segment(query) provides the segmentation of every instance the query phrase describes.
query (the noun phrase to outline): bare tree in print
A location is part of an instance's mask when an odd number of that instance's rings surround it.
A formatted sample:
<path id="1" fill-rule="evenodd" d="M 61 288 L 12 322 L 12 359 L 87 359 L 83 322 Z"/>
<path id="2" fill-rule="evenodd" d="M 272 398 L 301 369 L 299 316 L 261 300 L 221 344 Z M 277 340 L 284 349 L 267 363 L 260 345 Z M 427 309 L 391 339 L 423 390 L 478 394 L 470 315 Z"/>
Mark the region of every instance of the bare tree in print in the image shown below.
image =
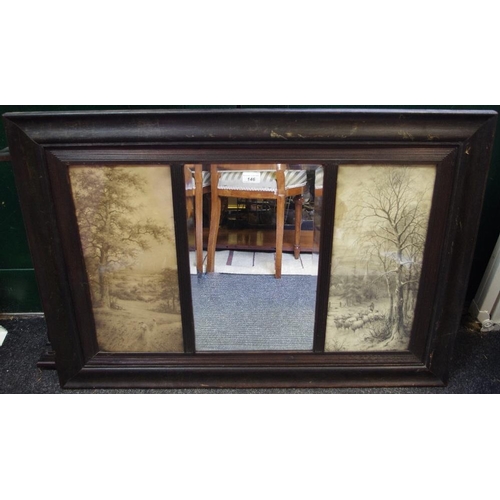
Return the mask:
<path id="1" fill-rule="evenodd" d="M 88 272 L 97 287 L 99 296 L 96 301 L 96 307 L 111 308 L 111 300 L 109 276 L 111 272 L 125 268 L 133 264 L 138 252 L 149 249 L 152 240 L 161 241 L 168 237 L 165 227 L 151 219 L 137 220 L 135 215 L 141 206 L 137 201 L 145 192 L 145 180 L 131 169 L 106 167 L 106 168 L 78 170 L 72 173 L 72 187 L 76 195 L 76 208 L 83 250 L 86 258 Z"/>
<path id="2" fill-rule="evenodd" d="M 425 193 L 416 191 L 412 185 L 411 168 L 384 168 L 372 187 L 365 189 L 362 194 L 360 206 L 360 217 L 370 222 L 370 230 L 366 233 L 368 244 L 381 263 L 390 299 L 390 308 L 388 322 L 391 328 L 386 343 L 402 339 L 405 334 L 405 325 L 409 309 L 407 303 L 416 287 L 411 286 L 419 281 L 420 260 L 427 230 L 427 221 L 425 213 L 422 209 L 422 200 Z"/>
<path id="3" fill-rule="evenodd" d="M 435 166 L 367 166 L 339 166 L 333 247 L 330 295 L 325 349 L 330 351 L 341 350 L 361 351 L 368 350 L 393 350 L 406 349 L 409 342 L 418 292 L 435 176 Z"/>

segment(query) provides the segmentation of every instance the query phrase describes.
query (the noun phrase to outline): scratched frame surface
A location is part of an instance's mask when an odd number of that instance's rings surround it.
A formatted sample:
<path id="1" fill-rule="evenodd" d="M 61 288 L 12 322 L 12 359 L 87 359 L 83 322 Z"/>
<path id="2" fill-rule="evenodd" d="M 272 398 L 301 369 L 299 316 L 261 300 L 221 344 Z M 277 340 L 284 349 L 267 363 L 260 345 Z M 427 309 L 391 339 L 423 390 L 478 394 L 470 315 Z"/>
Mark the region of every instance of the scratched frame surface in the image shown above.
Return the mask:
<path id="1" fill-rule="evenodd" d="M 496 112 L 376 110 L 251 110 L 22 113 L 5 114 L 4 118 L 19 195 L 58 374 L 62 387 L 338 387 L 446 384 L 449 364 L 467 285 L 496 124 Z M 183 163 L 211 162 L 244 163 L 270 162 L 299 163 L 321 163 L 325 168 L 320 257 L 313 352 L 196 353 L 188 269 L 187 235 L 183 189 Z M 109 353 L 98 350 L 83 259 L 68 181 L 69 165 L 117 165 L 169 165 L 171 169 L 184 349 L 183 353 Z M 423 262 L 421 285 L 416 307 L 414 331 L 407 350 L 392 352 L 324 352 L 330 278 L 335 195 L 339 165 L 384 164 L 400 165 L 436 165 L 436 183 Z"/>

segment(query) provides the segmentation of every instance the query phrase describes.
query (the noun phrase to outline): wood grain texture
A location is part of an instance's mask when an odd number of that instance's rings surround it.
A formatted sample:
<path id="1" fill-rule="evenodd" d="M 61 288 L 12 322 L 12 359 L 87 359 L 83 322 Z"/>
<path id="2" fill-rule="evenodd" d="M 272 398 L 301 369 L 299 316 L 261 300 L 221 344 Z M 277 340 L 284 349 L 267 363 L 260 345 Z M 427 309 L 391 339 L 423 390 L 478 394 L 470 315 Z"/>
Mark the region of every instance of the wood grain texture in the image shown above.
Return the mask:
<path id="1" fill-rule="evenodd" d="M 334 164 L 324 164 L 324 176 L 323 199 L 321 219 L 321 232 L 318 269 L 318 281 L 317 288 L 313 351 L 317 353 L 324 353 L 329 298 L 331 278 L 331 268 L 334 226 L 336 196 L 338 169 L 338 165 Z"/>
<path id="2" fill-rule="evenodd" d="M 35 271 L 42 304 L 46 318 L 49 340 L 56 353 L 56 362 L 61 386 L 78 373 L 84 365 L 84 357 L 76 326 L 76 320 L 70 297 L 66 268 L 56 224 L 55 211 L 47 171 L 45 155 L 43 149 L 29 138 L 13 123 L 6 119 L 5 126 L 10 148 L 16 183 Z"/>
<path id="3" fill-rule="evenodd" d="M 481 127 L 460 146 L 454 168 L 456 169 L 456 179 L 449 210 L 446 240 L 444 245 L 445 257 L 439 276 L 439 288 L 434 306 L 437 313 L 433 321 L 434 330 L 429 336 L 429 347 L 426 359 L 430 370 L 446 382 L 448 377 L 449 364 L 464 302 L 479 224 L 496 126 L 496 117 L 493 117 L 483 123 Z"/>
<path id="4" fill-rule="evenodd" d="M 343 141 L 347 142 L 360 141 L 411 143 L 421 141 L 428 143 L 464 141 L 475 133 L 484 121 L 494 116 L 496 112 L 480 111 L 445 111 L 423 110 L 414 111 L 400 110 L 338 110 L 330 109 L 300 110 L 280 109 L 266 110 L 247 109 L 243 110 L 171 110 L 79 112 L 41 113 L 8 113 L 4 115 L 8 120 L 15 120 L 19 127 L 36 142 L 43 145 L 64 144 L 135 143 L 181 143 L 185 145 L 203 142 L 212 144 L 221 141 L 235 143 L 287 143 L 330 142 Z"/>
<path id="5" fill-rule="evenodd" d="M 168 151 L 164 148 L 160 149 L 156 146 L 148 148 L 131 145 L 127 147 L 127 162 L 146 163 L 166 161 L 179 161 L 192 163 L 203 162 L 219 162 L 220 158 L 227 158 L 227 161 L 244 163 L 248 162 L 248 158 L 253 158 L 257 161 L 273 163 L 278 157 L 285 163 L 316 163 L 320 161 L 361 163 L 385 161 L 398 162 L 407 161 L 409 156 L 413 155 L 417 146 L 421 162 L 439 162 L 443 157 L 452 152 L 459 143 L 429 146 L 425 143 L 416 143 L 408 148 L 395 143 L 388 148 L 385 144 L 381 146 L 374 142 L 357 142 L 355 147 L 342 141 L 333 143 L 327 148 L 323 145 L 304 143 L 298 148 L 290 144 L 286 145 L 280 144 L 255 144 L 251 147 L 233 143 L 229 144 L 224 147 L 202 144 L 196 148 L 188 147 L 181 148 L 176 145 L 168 144 Z M 51 152 L 62 161 L 69 161 L 86 163 L 90 162 L 115 163 L 123 161 L 124 155 L 124 148 L 96 146 L 83 149 L 76 147 L 65 149 L 55 146 L 50 146 Z"/>
<path id="6" fill-rule="evenodd" d="M 455 333 L 458 328 L 479 220 L 496 122 L 495 112 L 375 110 L 218 110 L 210 111 L 163 111 L 23 113 L 8 114 L 4 117 L 16 179 L 51 340 L 61 383 L 66 388 L 105 387 L 345 387 L 415 385 L 442 385 L 446 381 Z M 320 163 L 325 165 L 324 205 L 314 347 L 313 353 L 194 353 L 194 336 L 188 268 L 183 163 Z M 91 318 L 86 318 L 85 289 L 77 243 L 69 241 L 75 236 L 75 220 L 60 213 L 70 207 L 66 181 L 56 165 L 71 164 L 172 164 L 177 246 L 184 334 L 185 354 L 170 355 L 146 354 L 107 354 L 95 352 Z M 329 283 L 336 165 L 345 164 L 438 164 L 438 171 L 413 332 L 408 352 L 323 353 L 327 306 L 324 295 Z M 77 253 L 63 251 L 63 245 Z"/>
<path id="7" fill-rule="evenodd" d="M 182 317 L 184 349 L 184 353 L 194 353 L 195 347 L 194 324 L 191 289 L 190 284 L 190 269 L 188 235 L 186 212 L 185 180 L 184 173 L 184 165 L 180 164 L 171 164 L 172 191 L 174 212 L 177 262 L 179 293 Z"/>

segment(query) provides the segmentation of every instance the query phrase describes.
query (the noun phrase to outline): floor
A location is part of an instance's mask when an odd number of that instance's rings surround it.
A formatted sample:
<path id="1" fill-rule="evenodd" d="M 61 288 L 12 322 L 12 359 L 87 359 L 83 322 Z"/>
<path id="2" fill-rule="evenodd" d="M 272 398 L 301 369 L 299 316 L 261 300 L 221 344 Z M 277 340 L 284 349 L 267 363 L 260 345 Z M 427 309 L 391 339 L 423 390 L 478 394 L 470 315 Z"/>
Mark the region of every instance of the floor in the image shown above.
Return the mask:
<path id="1" fill-rule="evenodd" d="M 442 388 L 411 388 L 337 389 L 254 389 L 250 390 L 230 389 L 126 390 L 97 390 L 65 391 L 60 388 L 56 371 L 43 371 L 37 368 L 37 362 L 47 342 L 47 334 L 45 322 L 42 317 L 26 318 L 3 318 L 0 322 L 8 331 L 4 344 L 0 349 L 0 393 L 24 394 L 43 393 L 102 393 L 107 394 L 126 393 L 228 393 L 307 393 L 326 394 L 330 393 L 361 394 L 463 394 L 469 393 L 496 394 L 500 393 L 500 334 L 494 332 L 481 335 L 477 327 L 465 318 L 458 332 L 450 373 L 449 386 Z"/>
<path id="2" fill-rule="evenodd" d="M 316 276 L 285 275 L 276 280 L 273 274 L 263 275 L 210 273 L 191 277 L 191 284 L 195 329 L 196 351 L 312 351 L 313 347 L 315 308 L 317 281 Z"/>
<path id="3" fill-rule="evenodd" d="M 221 250 L 216 252 L 215 257 L 215 273 L 231 274 L 274 275 L 275 269 L 275 252 L 232 250 Z M 296 275 L 317 276 L 318 270 L 318 254 L 301 252 L 299 259 L 295 259 L 292 253 L 285 252 L 282 256 L 282 275 Z M 197 274 L 196 265 L 196 255 L 194 251 L 190 251 L 190 270 L 192 275 Z M 206 252 L 204 252 L 204 270 L 206 265 Z"/>
<path id="4" fill-rule="evenodd" d="M 217 249 L 222 250 L 228 249 L 239 250 L 271 251 L 275 249 L 276 243 L 276 233 L 274 229 L 229 229 L 222 226 L 219 230 L 217 240 Z M 317 251 L 317 244 L 314 243 L 319 241 L 319 231 L 307 230 L 303 230 L 301 233 L 300 245 L 303 252 L 310 252 Z M 293 247 L 295 232 L 291 229 L 284 229 L 283 248 L 285 252 L 293 251 Z M 192 227 L 189 236 L 189 240 L 190 246 L 194 248 L 194 232 Z M 204 228 L 204 247 L 206 248 L 208 241 L 208 228 Z"/>

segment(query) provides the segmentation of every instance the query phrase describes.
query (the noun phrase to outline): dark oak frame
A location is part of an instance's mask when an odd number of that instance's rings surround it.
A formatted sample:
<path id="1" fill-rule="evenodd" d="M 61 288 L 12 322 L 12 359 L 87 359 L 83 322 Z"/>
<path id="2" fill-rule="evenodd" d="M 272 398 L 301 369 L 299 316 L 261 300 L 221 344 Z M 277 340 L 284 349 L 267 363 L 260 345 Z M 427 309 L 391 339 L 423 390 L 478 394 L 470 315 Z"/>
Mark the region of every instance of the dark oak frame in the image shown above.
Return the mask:
<path id="1" fill-rule="evenodd" d="M 54 357 L 45 359 L 42 365 L 56 367 L 63 388 L 144 387 L 328 387 L 445 385 L 455 336 L 459 324 L 473 253 L 497 118 L 495 112 L 340 110 L 239 110 L 28 113 L 7 113 L 4 119 L 19 195 Z M 185 222 L 184 163 L 276 163 L 322 163 L 325 168 L 321 241 L 314 345 L 313 352 L 260 352 L 194 353 L 194 327 L 188 269 L 187 230 Z M 136 354 L 98 352 L 84 264 L 68 181 L 67 164 L 171 164 L 185 352 L 181 354 Z M 409 350 L 400 352 L 324 353 L 324 345 L 331 258 L 336 177 L 339 164 L 437 164 L 437 175 L 414 325 Z"/>

